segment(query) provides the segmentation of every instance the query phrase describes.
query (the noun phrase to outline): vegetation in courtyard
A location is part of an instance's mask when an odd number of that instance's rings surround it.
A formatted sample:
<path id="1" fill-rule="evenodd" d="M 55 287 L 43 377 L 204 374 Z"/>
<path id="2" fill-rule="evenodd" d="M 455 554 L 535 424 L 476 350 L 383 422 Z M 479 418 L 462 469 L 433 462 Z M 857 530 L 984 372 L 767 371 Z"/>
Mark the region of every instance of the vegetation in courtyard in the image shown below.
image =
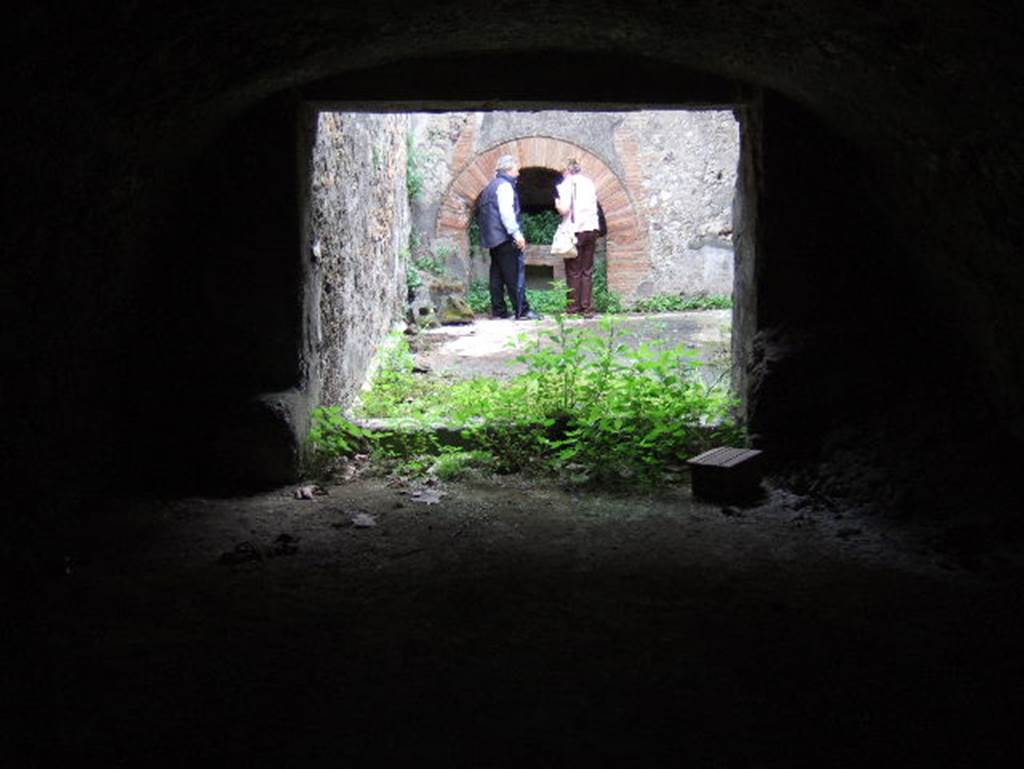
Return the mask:
<path id="1" fill-rule="evenodd" d="M 414 373 L 412 355 L 404 338 L 398 338 L 383 354 L 371 389 L 363 396 L 357 416 L 400 420 L 401 427 L 368 433 L 332 411 L 315 423 L 311 439 L 315 455 L 330 456 L 358 451 L 369 440 L 375 457 L 409 475 L 431 473 L 439 477 L 456 477 L 471 467 L 507 473 L 524 469 L 555 474 L 574 483 L 655 483 L 672 480 L 683 470 L 685 459 L 713 445 L 742 441 L 742 434 L 732 415 L 734 403 L 725 385 L 707 385 L 699 375 L 700 362 L 695 350 L 644 343 L 635 348 L 624 345 L 616 318 L 604 318 L 597 333 L 558 319 L 557 326 L 526 343 L 518 359 L 527 371 L 507 381 L 486 377 L 449 381 Z M 434 430 L 439 425 L 447 426 L 448 434 Z"/>
<path id="2" fill-rule="evenodd" d="M 662 312 L 725 309 L 732 308 L 732 300 L 730 296 L 710 295 L 685 296 L 676 294 L 658 295 L 626 304 L 619 294 L 608 290 L 605 271 L 595 271 L 594 288 L 594 305 L 597 312 L 602 314 L 643 313 L 649 314 Z M 567 305 L 566 288 L 560 284 L 548 290 L 527 289 L 527 295 L 531 308 L 540 313 L 553 315 L 565 311 Z M 478 281 L 471 284 L 466 298 L 475 313 L 486 314 L 490 311 L 489 289 L 486 283 Z"/>
<path id="3" fill-rule="evenodd" d="M 627 312 L 646 313 L 719 309 L 728 309 L 732 307 L 732 298 L 726 295 L 701 295 L 661 294 L 636 300 L 628 304 L 619 294 L 608 288 L 606 257 L 599 256 L 595 263 L 593 286 L 593 299 L 595 310 L 603 314 L 615 314 Z M 535 214 L 525 214 L 521 216 L 524 236 L 529 244 L 550 244 L 560 219 L 556 212 L 548 210 Z M 548 290 L 527 289 L 527 294 L 531 308 L 543 314 L 556 314 L 564 311 L 567 304 L 565 290 L 560 284 Z M 467 296 L 467 301 L 475 313 L 485 314 L 490 312 L 490 299 L 486 282 L 476 281 L 471 284 Z M 469 237 L 471 245 L 479 246 L 479 226 L 475 215 L 469 224 Z"/>
<path id="4" fill-rule="evenodd" d="M 592 289 L 592 297 L 594 308 L 598 313 L 609 313 L 613 314 L 625 312 L 626 308 L 623 298 L 616 292 L 609 289 L 607 275 L 607 259 L 603 256 L 596 259 Z"/>
<path id="5" fill-rule="evenodd" d="M 628 308 L 629 312 L 644 313 L 650 313 L 699 310 L 728 309 L 732 307 L 732 300 L 730 296 L 724 295 L 702 295 L 688 296 L 677 294 L 661 294 L 634 301 Z"/>
<path id="6" fill-rule="evenodd" d="M 593 303 L 596 311 L 603 314 L 618 314 L 628 310 L 620 295 L 608 289 L 606 260 L 600 258 L 596 261 L 593 285 Z M 549 290 L 527 289 L 527 295 L 530 306 L 534 311 L 547 315 L 555 315 L 564 312 L 568 305 L 567 287 L 560 281 L 555 281 Z M 467 302 L 475 313 L 486 314 L 490 312 L 490 297 L 487 283 L 482 281 L 473 281 L 467 293 Z"/>
<path id="7" fill-rule="evenodd" d="M 567 290 L 564 285 L 545 290 L 527 289 L 527 298 L 531 309 L 544 315 L 552 315 L 565 312 L 567 305 Z M 490 295 L 487 283 L 482 281 L 473 281 L 467 293 L 467 302 L 475 313 L 486 314 L 490 313 Z"/>
<path id="8" fill-rule="evenodd" d="M 535 213 L 524 213 L 520 216 L 523 235 L 528 244 L 547 245 L 551 244 L 556 230 L 561 220 L 561 216 L 552 208 Z"/>
<path id="9" fill-rule="evenodd" d="M 406 280 L 408 290 L 412 291 L 424 283 L 423 272 L 436 277 L 445 277 L 449 275 L 448 262 L 454 252 L 452 248 L 443 244 L 435 246 L 430 253 L 421 254 L 421 245 L 419 236 L 412 232 L 408 247 L 402 250 L 401 255 L 406 265 Z M 415 258 L 411 254 L 419 254 Z"/>
<path id="10" fill-rule="evenodd" d="M 524 212 L 520 214 L 520 222 L 524 238 L 528 244 L 543 245 L 550 245 L 561 218 L 559 214 L 553 209 L 549 209 L 534 213 Z M 468 233 L 469 241 L 472 246 L 480 246 L 479 222 L 475 211 L 469 224 Z"/>
<path id="11" fill-rule="evenodd" d="M 413 136 L 411 133 L 406 137 L 407 147 L 406 178 L 407 195 L 410 201 L 415 199 L 423 189 L 424 183 L 424 162 Z"/>
<path id="12" fill-rule="evenodd" d="M 311 424 L 308 440 L 310 449 L 307 453 L 307 471 L 317 475 L 324 474 L 336 460 L 370 450 L 371 433 L 344 417 L 339 406 L 314 408 L 311 418 Z"/>

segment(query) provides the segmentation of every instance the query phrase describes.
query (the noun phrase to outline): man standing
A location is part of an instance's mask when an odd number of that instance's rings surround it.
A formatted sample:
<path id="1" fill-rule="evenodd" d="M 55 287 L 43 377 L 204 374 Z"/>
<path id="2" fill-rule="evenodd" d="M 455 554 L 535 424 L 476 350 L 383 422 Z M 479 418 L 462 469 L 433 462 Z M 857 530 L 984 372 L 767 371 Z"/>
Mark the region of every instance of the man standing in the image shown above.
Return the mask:
<path id="1" fill-rule="evenodd" d="M 516 186 L 519 170 L 518 160 L 511 155 L 503 155 L 497 162 L 495 179 L 481 193 L 478 208 L 481 244 L 489 250 L 491 259 L 489 281 L 492 317 L 507 318 L 508 312 L 504 295 L 506 288 L 512 302 L 515 319 L 535 319 L 540 317 L 530 310 L 526 297 L 525 286 L 525 240 L 518 222 L 520 207 Z"/>
<path id="2" fill-rule="evenodd" d="M 576 233 L 577 254 L 575 258 L 564 260 L 567 285 L 570 293 L 567 313 L 580 314 L 588 318 L 594 315 L 592 294 L 595 248 L 600 229 L 596 189 L 591 179 L 581 173 L 580 165 L 576 159 L 568 159 L 563 180 L 557 187 L 556 209 L 564 218 L 568 217 L 572 223 L 572 231 Z"/>

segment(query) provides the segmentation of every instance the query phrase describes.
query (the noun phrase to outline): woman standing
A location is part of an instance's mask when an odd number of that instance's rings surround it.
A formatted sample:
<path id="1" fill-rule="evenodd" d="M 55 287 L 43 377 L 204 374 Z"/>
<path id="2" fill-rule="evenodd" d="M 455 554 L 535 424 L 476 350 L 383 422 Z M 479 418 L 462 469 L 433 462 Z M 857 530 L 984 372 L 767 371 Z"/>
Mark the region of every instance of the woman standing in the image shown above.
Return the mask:
<path id="1" fill-rule="evenodd" d="M 576 234 L 577 257 L 564 260 L 566 280 L 569 291 L 568 313 L 588 318 L 594 316 L 593 295 L 594 252 L 599 231 L 598 203 L 594 184 L 590 178 L 582 174 L 579 162 L 575 158 L 567 160 L 562 182 L 557 186 L 556 208 L 565 222 L 568 218 L 571 230 Z"/>

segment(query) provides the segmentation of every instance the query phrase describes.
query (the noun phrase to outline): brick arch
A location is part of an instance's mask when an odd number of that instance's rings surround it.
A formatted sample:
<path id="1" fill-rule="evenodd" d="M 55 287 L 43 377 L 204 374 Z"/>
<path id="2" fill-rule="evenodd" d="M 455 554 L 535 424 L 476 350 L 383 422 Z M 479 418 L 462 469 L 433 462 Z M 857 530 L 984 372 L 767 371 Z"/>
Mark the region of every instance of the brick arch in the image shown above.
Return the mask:
<path id="1" fill-rule="evenodd" d="M 517 156 L 521 167 L 538 167 L 562 170 L 566 158 L 575 157 L 579 159 L 583 172 L 593 180 L 608 223 L 607 254 L 609 287 L 627 297 L 632 295 L 638 284 L 650 269 L 646 228 L 642 223 L 628 185 L 599 157 L 581 146 L 563 140 L 540 136 L 520 138 L 496 145 L 472 157 L 458 169 L 443 197 L 436 221 L 435 236 L 456 243 L 464 256 L 469 256 L 468 230 L 474 205 L 480 193 L 493 177 L 496 161 L 501 155 L 510 154 Z"/>

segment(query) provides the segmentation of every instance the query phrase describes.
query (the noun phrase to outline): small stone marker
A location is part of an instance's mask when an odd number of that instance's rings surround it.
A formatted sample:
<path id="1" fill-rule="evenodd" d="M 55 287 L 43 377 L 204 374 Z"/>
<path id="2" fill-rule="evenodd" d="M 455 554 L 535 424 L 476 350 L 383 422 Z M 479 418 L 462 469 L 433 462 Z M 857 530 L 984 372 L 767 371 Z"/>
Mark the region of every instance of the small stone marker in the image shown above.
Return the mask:
<path id="1" fill-rule="evenodd" d="M 717 447 L 686 461 L 691 471 L 691 485 L 695 496 L 714 501 L 731 501 L 749 499 L 757 496 L 762 476 L 760 450 L 728 447 Z"/>
<path id="2" fill-rule="evenodd" d="M 373 515 L 365 513 L 357 513 L 351 516 L 352 525 L 356 528 L 368 528 L 375 527 L 377 523 L 376 519 Z"/>

